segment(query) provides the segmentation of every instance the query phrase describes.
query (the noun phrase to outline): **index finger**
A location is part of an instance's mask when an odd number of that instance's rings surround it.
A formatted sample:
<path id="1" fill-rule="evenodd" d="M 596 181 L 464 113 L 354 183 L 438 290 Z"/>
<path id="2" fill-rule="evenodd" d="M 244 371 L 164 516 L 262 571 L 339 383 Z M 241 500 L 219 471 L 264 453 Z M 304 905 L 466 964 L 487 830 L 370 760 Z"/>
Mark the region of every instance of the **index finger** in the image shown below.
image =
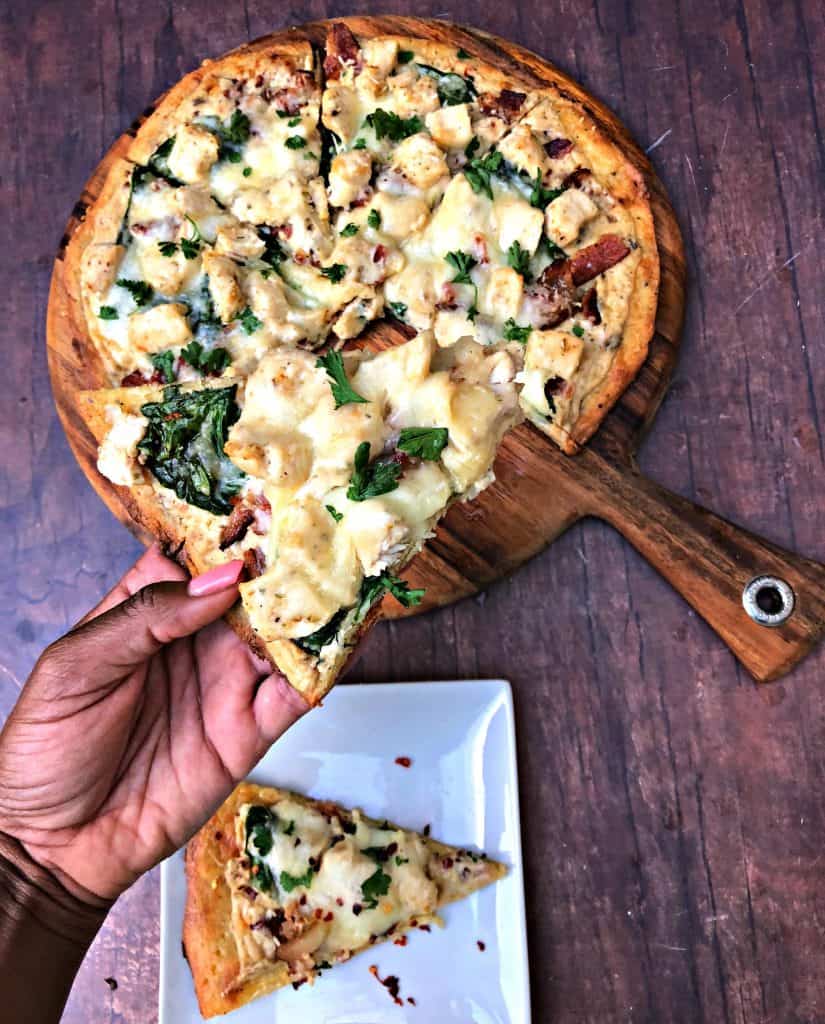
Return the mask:
<path id="1" fill-rule="evenodd" d="M 108 592 L 98 604 L 76 623 L 74 629 L 103 614 L 126 600 L 145 587 L 153 583 L 186 581 L 189 577 L 187 572 L 179 565 L 162 554 L 159 543 L 154 543 L 125 574 L 112 590 Z"/>

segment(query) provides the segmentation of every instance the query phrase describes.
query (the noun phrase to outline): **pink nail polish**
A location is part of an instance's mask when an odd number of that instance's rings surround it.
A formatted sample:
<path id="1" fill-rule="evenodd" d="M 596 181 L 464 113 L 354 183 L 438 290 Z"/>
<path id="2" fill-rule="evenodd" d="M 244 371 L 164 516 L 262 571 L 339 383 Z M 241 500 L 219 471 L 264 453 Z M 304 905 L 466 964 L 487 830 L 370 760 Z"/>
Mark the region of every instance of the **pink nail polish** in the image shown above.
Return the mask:
<path id="1" fill-rule="evenodd" d="M 243 560 L 237 559 L 219 565 L 192 579 L 188 585 L 188 595 L 195 597 L 200 597 L 210 595 L 226 589 L 238 583 L 243 567 Z"/>

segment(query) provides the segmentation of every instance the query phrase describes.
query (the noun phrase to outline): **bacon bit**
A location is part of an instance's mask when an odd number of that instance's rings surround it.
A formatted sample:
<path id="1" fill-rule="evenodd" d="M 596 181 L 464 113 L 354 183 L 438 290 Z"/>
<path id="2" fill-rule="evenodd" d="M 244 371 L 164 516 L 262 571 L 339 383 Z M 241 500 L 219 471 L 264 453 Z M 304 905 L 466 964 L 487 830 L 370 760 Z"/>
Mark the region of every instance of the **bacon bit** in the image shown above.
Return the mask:
<path id="1" fill-rule="evenodd" d="M 592 172 L 586 168 L 578 168 L 572 172 L 562 181 L 562 189 L 575 188 L 579 188 L 592 176 Z"/>
<path id="2" fill-rule="evenodd" d="M 401 935 L 393 940 L 393 944 L 397 945 L 402 947 L 407 945 L 408 940 L 406 935 Z"/>
<path id="3" fill-rule="evenodd" d="M 301 986 L 307 982 L 307 978 L 304 977 L 291 983 L 293 988 L 296 992 Z"/>
<path id="4" fill-rule="evenodd" d="M 409 768 L 412 763 L 412 759 L 407 756 L 400 756 L 395 758 L 395 764 L 405 768 Z"/>
<path id="5" fill-rule="evenodd" d="M 481 94 L 478 98 L 479 105 L 486 116 L 493 116 L 501 118 L 509 122 L 518 114 L 526 98 L 524 93 L 504 88 L 500 93 L 486 92 Z"/>
<path id="6" fill-rule="evenodd" d="M 306 893 L 302 894 L 299 900 L 299 905 L 303 906 L 306 904 L 307 900 Z"/>
<path id="7" fill-rule="evenodd" d="M 382 979 L 379 975 L 377 965 L 370 965 L 369 970 L 372 975 L 378 980 L 381 985 L 385 987 L 396 1005 L 403 1006 L 403 1000 L 399 998 L 400 983 L 399 978 L 393 975 L 389 975 Z"/>
<path id="8" fill-rule="evenodd" d="M 255 889 L 249 886 L 243 886 L 238 890 L 245 895 L 249 900 L 254 902 L 257 898 L 257 893 Z M 253 929 L 255 928 L 255 925 L 252 925 Z"/>
<path id="9" fill-rule="evenodd" d="M 431 930 L 431 926 L 428 924 L 422 924 L 418 926 L 420 930 L 429 933 Z"/>
<path id="10" fill-rule="evenodd" d="M 243 554 L 243 561 L 247 579 L 253 579 L 262 575 L 265 570 L 265 557 L 263 551 L 258 547 L 254 547 L 246 550 Z"/>
<path id="11" fill-rule="evenodd" d="M 324 915 L 323 920 L 326 922 L 331 922 L 334 918 L 334 912 L 329 911 Z"/>
<path id="12" fill-rule="evenodd" d="M 344 902 L 342 898 L 338 897 L 336 899 L 336 904 L 339 906 L 343 906 Z"/>
<path id="13" fill-rule="evenodd" d="M 569 261 L 573 282 L 577 287 L 584 284 L 613 266 L 617 264 L 629 254 L 630 248 L 623 239 L 613 234 L 606 234 L 597 242 L 578 251 Z"/>
<path id="14" fill-rule="evenodd" d="M 444 870 L 448 870 L 452 868 L 454 863 L 451 857 L 446 856 L 442 858 L 441 865 Z"/>
<path id="15" fill-rule="evenodd" d="M 314 915 L 315 919 L 320 920 L 324 917 L 324 911 L 320 908 L 316 908 L 314 911 Z"/>
<path id="16" fill-rule="evenodd" d="M 417 918 L 413 918 L 410 923 L 412 928 L 413 927 L 417 927 L 418 926 L 418 922 Z"/>
<path id="17" fill-rule="evenodd" d="M 291 224 L 288 223 L 276 226 L 273 230 L 275 234 L 286 239 L 290 239 L 293 233 L 293 228 Z"/>
<path id="18" fill-rule="evenodd" d="M 581 300 L 581 313 L 595 325 L 599 325 L 602 321 L 597 298 L 597 290 L 594 285 L 584 294 Z"/>
<path id="19" fill-rule="evenodd" d="M 374 263 L 381 262 L 385 260 L 387 253 L 386 247 L 382 244 L 378 244 L 374 250 L 372 259 Z"/>
<path id="20" fill-rule="evenodd" d="M 574 281 L 570 260 L 555 260 L 544 270 L 538 280 L 527 289 L 526 296 L 535 308 L 533 325 L 541 329 L 555 327 L 569 316 L 573 309 L 574 295 Z"/>
<path id="21" fill-rule="evenodd" d="M 479 950 L 479 951 L 484 952 L 486 948 L 486 944 L 481 940 L 477 940 L 477 946 Z"/>
<path id="22" fill-rule="evenodd" d="M 396 449 L 389 458 L 388 461 L 398 464 L 405 470 L 409 465 L 413 463 L 413 458 L 406 452 Z"/>
<path id="23" fill-rule="evenodd" d="M 559 137 L 551 140 L 545 144 L 544 149 L 548 156 L 554 159 L 562 157 L 571 151 L 573 147 L 573 142 L 568 139 Z"/>
<path id="24" fill-rule="evenodd" d="M 415 1006 L 416 1006 L 416 1002 L 415 998 L 410 996 L 411 997 L 407 997 L 407 1001 L 410 1005 Z"/>
<path id="25" fill-rule="evenodd" d="M 144 385 L 150 381 L 140 370 L 134 370 L 121 380 L 120 387 L 132 387 Z"/>
<path id="26" fill-rule="evenodd" d="M 342 65 L 347 64 L 353 65 L 357 73 L 361 69 L 360 48 L 356 39 L 348 27 L 342 23 L 336 22 L 330 28 L 327 34 L 326 45 L 326 54 L 323 65 L 324 72 L 328 80 L 336 80 L 341 76 Z"/>
<path id="27" fill-rule="evenodd" d="M 223 526 L 220 533 L 219 547 L 222 551 L 233 544 L 243 539 L 249 527 L 255 519 L 255 512 L 253 508 L 243 503 L 235 505 L 227 521 Z"/>

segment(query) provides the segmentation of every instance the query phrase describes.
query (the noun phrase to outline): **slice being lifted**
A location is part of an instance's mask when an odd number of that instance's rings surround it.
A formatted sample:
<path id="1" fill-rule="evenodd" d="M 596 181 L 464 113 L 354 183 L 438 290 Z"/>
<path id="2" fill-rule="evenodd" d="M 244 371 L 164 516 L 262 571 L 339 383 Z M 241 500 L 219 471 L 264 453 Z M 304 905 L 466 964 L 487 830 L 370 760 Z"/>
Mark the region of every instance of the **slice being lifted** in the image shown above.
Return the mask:
<path id="1" fill-rule="evenodd" d="M 313 980 L 318 970 L 348 960 L 353 954 L 418 926 L 439 923 L 438 909 L 497 880 L 507 872 L 504 866 L 472 851 L 447 846 L 427 836 L 366 818 L 362 813 L 279 790 L 243 783 L 188 845 L 186 859 L 188 885 L 183 943 L 203 1016 L 208 1017 L 227 1012 L 287 984 Z"/>
<path id="2" fill-rule="evenodd" d="M 488 350 L 469 339 L 441 351 L 428 331 L 408 342 L 376 355 L 329 353 L 320 359 L 302 350 L 281 348 L 267 354 L 248 378 L 224 377 L 166 387 L 154 385 L 82 393 L 79 407 L 100 445 L 98 468 L 117 485 L 132 516 L 183 556 L 189 570 L 197 574 L 230 558 L 244 558 L 248 572 L 233 623 L 260 654 L 269 658 L 310 703 L 316 703 L 331 686 L 387 591 L 404 604 L 418 604 L 422 592 L 411 591 L 397 576 L 420 548 L 450 504 L 476 496 L 492 479 L 492 465 L 501 436 L 519 418 L 513 357 L 505 350 Z"/>

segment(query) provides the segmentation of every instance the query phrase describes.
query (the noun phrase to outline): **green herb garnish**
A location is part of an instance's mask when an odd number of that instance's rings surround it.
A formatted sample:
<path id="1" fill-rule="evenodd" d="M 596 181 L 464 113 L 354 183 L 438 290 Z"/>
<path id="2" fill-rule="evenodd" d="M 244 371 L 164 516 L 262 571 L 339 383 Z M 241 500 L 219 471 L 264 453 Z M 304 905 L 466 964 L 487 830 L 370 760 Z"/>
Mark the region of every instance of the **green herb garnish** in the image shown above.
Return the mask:
<path id="1" fill-rule="evenodd" d="M 386 137 L 393 141 L 400 141 L 423 130 L 424 126 L 423 122 L 417 115 L 404 119 L 393 113 L 379 108 L 367 116 L 366 121 L 375 132 L 376 136 L 379 140 Z"/>
<path id="2" fill-rule="evenodd" d="M 126 289 L 131 295 L 137 307 L 143 307 L 151 300 L 154 294 L 154 290 L 147 282 L 123 278 L 119 278 L 115 281 L 117 285 Z"/>
<path id="3" fill-rule="evenodd" d="M 529 199 L 532 206 L 543 210 L 562 193 L 562 189 L 547 189 L 543 187 L 542 180 L 542 173 L 539 168 L 532 183 L 532 188 Z"/>
<path id="4" fill-rule="evenodd" d="M 408 309 L 407 304 L 400 302 L 388 302 L 387 304 L 393 316 L 402 321 L 406 315 Z"/>
<path id="5" fill-rule="evenodd" d="M 582 338 L 585 332 L 583 327 L 579 324 L 574 324 L 571 330 L 573 334 L 578 338 Z"/>
<path id="6" fill-rule="evenodd" d="M 470 276 L 470 272 L 478 263 L 470 254 L 458 251 L 445 254 L 445 261 L 457 272 L 451 283 L 469 284 L 474 290 L 474 298 L 470 307 L 467 311 L 467 318 L 472 321 L 477 314 L 478 290 L 477 286 Z"/>
<path id="7" fill-rule="evenodd" d="M 346 273 L 347 268 L 345 264 L 336 263 L 328 267 L 321 269 L 321 274 L 333 283 L 338 283 L 342 280 Z"/>
<path id="8" fill-rule="evenodd" d="M 236 109 L 227 123 L 223 123 L 215 116 L 204 117 L 200 124 L 215 135 L 220 144 L 219 153 L 219 159 L 235 163 L 240 162 L 242 150 L 250 135 L 250 120 L 241 110 Z"/>
<path id="9" fill-rule="evenodd" d="M 469 102 L 477 95 L 477 91 L 471 78 L 463 76 L 450 72 L 445 72 L 430 66 L 418 63 L 420 71 L 436 80 L 438 96 L 442 106 L 451 106 Z"/>
<path id="10" fill-rule="evenodd" d="M 425 593 L 424 589 L 411 589 L 405 581 L 385 570 L 377 576 L 365 578 L 362 583 L 356 608 L 355 623 L 361 622 L 375 602 L 387 592 L 391 593 L 404 607 L 417 606 L 422 600 Z"/>
<path id="11" fill-rule="evenodd" d="M 347 498 L 352 501 L 360 502 L 395 490 L 398 486 L 398 481 L 403 468 L 398 462 L 385 460 L 370 461 L 370 442 L 364 441 L 358 445 L 354 458 L 354 467 L 347 492 Z"/>
<path id="12" fill-rule="evenodd" d="M 482 193 L 492 199 L 491 175 L 499 172 L 504 162 L 502 154 L 495 151 L 490 151 L 481 158 L 475 158 L 470 160 L 463 170 L 465 176 L 476 194 Z"/>
<path id="13" fill-rule="evenodd" d="M 248 335 L 253 333 L 263 326 L 262 321 L 258 319 L 249 307 L 246 307 L 234 318 L 240 321 L 243 331 Z"/>
<path id="14" fill-rule="evenodd" d="M 220 375 L 229 364 L 231 360 L 230 353 L 226 348 L 218 346 L 206 350 L 203 345 L 196 341 L 192 341 L 182 349 L 180 355 L 187 364 L 204 375 Z"/>
<path id="15" fill-rule="evenodd" d="M 341 352 L 331 351 L 317 359 L 316 368 L 324 369 L 328 376 L 336 410 L 345 404 L 364 403 L 369 401 L 354 391 L 347 377 Z"/>
<path id="16" fill-rule="evenodd" d="M 378 898 L 387 894 L 391 881 L 391 877 L 378 867 L 375 872 L 364 881 L 361 886 L 361 890 L 365 909 L 371 909 L 377 907 L 378 903 Z"/>
<path id="17" fill-rule="evenodd" d="M 167 384 L 174 382 L 176 378 L 174 368 L 175 356 L 172 350 L 165 351 L 156 353 L 150 356 L 150 360 L 154 368 L 162 377 L 162 383 Z"/>
<path id="18" fill-rule="evenodd" d="M 382 219 L 379 211 L 375 209 L 371 209 L 367 218 L 367 223 L 370 228 L 377 230 L 381 225 Z"/>
<path id="19" fill-rule="evenodd" d="M 399 50 L 397 56 L 397 63 L 403 65 L 409 63 L 414 57 L 413 51 L 407 50 Z"/>
<path id="20" fill-rule="evenodd" d="M 101 305 L 99 308 L 98 315 L 101 320 L 114 320 L 119 319 L 119 315 L 115 307 L 108 305 Z"/>
<path id="21" fill-rule="evenodd" d="M 285 871 L 281 872 L 279 878 L 279 885 L 285 892 L 289 893 L 298 887 L 310 888 L 313 877 L 313 869 L 309 866 L 306 873 L 300 876 L 295 876 Z"/>
<path id="22" fill-rule="evenodd" d="M 448 429 L 441 427 L 411 427 L 402 429 L 397 445 L 398 449 L 410 455 L 429 461 L 437 461 L 448 442 Z"/>
<path id="23" fill-rule="evenodd" d="M 325 508 L 331 516 L 336 523 L 340 522 L 344 518 L 344 514 L 335 509 L 332 505 L 326 504 Z"/>
<path id="24" fill-rule="evenodd" d="M 340 232 L 340 236 L 345 238 L 354 236 L 358 231 L 358 226 L 354 223 L 348 223 Z"/>
<path id="25" fill-rule="evenodd" d="M 304 148 L 306 145 L 306 140 L 303 136 L 294 135 L 289 137 L 285 141 L 285 146 L 291 150 L 296 150 Z"/>
<path id="26" fill-rule="evenodd" d="M 518 240 L 515 240 L 510 246 L 507 253 L 508 265 L 524 278 L 525 280 L 529 280 L 530 273 L 529 268 L 531 258 L 530 253 L 522 248 Z"/>
<path id="27" fill-rule="evenodd" d="M 513 318 L 508 318 L 504 325 L 503 333 L 505 340 L 512 341 L 516 341 L 526 345 L 532 329 L 532 326 L 521 326 L 517 324 Z"/>

